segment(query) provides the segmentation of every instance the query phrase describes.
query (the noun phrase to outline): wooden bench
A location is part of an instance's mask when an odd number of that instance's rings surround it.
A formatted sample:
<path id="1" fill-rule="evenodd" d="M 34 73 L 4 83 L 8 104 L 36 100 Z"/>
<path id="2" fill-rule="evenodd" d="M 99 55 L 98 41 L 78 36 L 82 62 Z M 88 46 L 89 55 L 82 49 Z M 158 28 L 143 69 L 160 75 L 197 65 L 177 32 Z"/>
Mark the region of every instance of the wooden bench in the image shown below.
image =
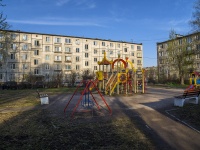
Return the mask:
<path id="1" fill-rule="evenodd" d="M 38 90 L 37 91 L 38 97 L 40 98 L 41 102 L 41 104 L 49 104 L 49 99 L 47 94 L 40 94 Z"/>
<path id="2" fill-rule="evenodd" d="M 198 99 L 200 92 L 200 90 L 194 89 L 193 90 L 189 90 L 185 91 L 184 92 L 183 94 L 179 96 L 175 96 L 174 99 L 174 106 L 176 106 L 183 107 L 185 100 L 188 100 L 193 99 L 193 101 L 188 101 L 195 104 L 198 104 Z"/>

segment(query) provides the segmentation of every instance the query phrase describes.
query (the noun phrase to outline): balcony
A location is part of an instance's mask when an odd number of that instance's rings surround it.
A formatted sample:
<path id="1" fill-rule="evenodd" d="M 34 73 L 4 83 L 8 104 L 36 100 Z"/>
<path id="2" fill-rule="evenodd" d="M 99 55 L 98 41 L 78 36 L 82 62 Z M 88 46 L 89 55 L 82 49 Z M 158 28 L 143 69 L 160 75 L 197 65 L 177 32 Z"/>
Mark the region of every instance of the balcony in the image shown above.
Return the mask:
<path id="1" fill-rule="evenodd" d="M 65 60 L 66 63 L 72 63 L 72 61 L 70 60 Z"/>
<path id="2" fill-rule="evenodd" d="M 54 60 L 54 62 L 60 62 L 61 64 L 62 60 Z"/>

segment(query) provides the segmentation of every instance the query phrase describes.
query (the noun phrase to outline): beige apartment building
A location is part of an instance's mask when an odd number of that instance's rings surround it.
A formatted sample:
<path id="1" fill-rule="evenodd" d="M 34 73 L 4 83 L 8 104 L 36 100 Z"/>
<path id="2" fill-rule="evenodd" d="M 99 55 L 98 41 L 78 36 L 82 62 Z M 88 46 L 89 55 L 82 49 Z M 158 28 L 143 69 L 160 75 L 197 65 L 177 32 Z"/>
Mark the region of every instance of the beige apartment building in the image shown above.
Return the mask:
<path id="1" fill-rule="evenodd" d="M 178 53 L 182 51 L 183 47 L 186 51 L 193 51 L 194 53 L 194 55 L 192 55 L 193 61 L 194 59 L 192 66 L 187 65 L 189 66 L 185 69 L 187 69 L 185 76 L 185 79 L 188 79 L 189 77 L 190 70 L 200 72 L 200 33 L 192 33 L 194 34 L 189 34 L 184 36 L 182 35 L 177 34 L 175 39 L 174 46 L 177 51 L 174 51 L 174 53 Z M 168 41 L 158 42 L 157 45 L 157 56 L 158 74 L 158 80 L 162 80 L 163 78 L 167 79 L 171 78 L 175 79 L 177 78 L 178 80 L 178 72 L 177 70 L 173 71 L 170 68 L 174 67 L 170 65 L 167 61 L 167 58 L 171 57 L 169 56 L 167 51 L 170 40 L 166 40 Z M 181 58 L 184 59 L 186 58 Z"/>
<path id="2" fill-rule="evenodd" d="M 143 54 L 143 48 L 141 43 L 136 43 L 120 41 L 116 41 L 100 39 L 80 37 L 61 35 L 49 34 L 37 33 L 18 31 L 9 30 L 8 32 L 10 37 L 12 38 L 12 41 L 7 48 L 8 55 L 6 61 L 3 61 L 3 57 L 0 53 L 0 82 L 12 81 L 21 82 L 25 79 L 24 76 L 31 74 L 42 78 L 43 81 L 47 81 L 53 74 L 64 73 L 63 82 L 69 78 L 72 71 L 76 72 L 79 79 L 84 70 L 90 70 L 90 72 L 96 72 L 99 68 L 97 62 L 102 60 L 105 51 L 109 60 L 113 60 L 117 58 L 119 53 L 121 58 L 125 59 L 125 57 L 128 57 L 134 65 L 135 69 L 141 69 L 143 62 L 142 58 Z M 3 35 L 0 35 L 0 42 L 3 43 Z"/>

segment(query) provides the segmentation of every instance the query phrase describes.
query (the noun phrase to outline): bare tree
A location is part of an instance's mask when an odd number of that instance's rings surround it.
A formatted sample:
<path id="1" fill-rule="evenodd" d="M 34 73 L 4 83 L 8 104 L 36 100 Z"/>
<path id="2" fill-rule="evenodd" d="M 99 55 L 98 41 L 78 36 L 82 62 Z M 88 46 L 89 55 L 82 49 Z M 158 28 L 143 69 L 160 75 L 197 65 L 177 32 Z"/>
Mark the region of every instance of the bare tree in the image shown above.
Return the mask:
<path id="1" fill-rule="evenodd" d="M 200 31 L 200 0 L 196 0 L 195 4 L 194 5 L 193 19 L 189 22 L 193 29 L 193 31 L 198 32 Z"/>

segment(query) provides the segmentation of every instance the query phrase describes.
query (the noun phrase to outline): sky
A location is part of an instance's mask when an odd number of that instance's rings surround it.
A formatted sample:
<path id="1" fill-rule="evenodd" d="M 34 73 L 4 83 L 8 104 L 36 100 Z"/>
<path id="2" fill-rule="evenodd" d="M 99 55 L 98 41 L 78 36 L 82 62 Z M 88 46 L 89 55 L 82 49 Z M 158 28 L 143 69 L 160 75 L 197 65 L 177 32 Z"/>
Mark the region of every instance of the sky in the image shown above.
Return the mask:
<path id="1" fill-rule="evenodd" d="M 169 32 L 173 29 L 179 34 L 186 35 L 192 31 L 189 21 L 192 19 L 193 8 L 195 0 L 4 0 L 1 2 L 7 6 L 5 6 L 0 8 L 3 13 L 7 18 L 7 22 L 11 25 L 10 30 L 19 30 L 28 32 L 32 32 L 63 35 L 70 36 L 75 36 L 93 38 L 106 39 L 138 43 L 143 43 L 143 67 L 157 66 L 157 60 L 156 43 L 164 41 L 169 39 Z"/>

